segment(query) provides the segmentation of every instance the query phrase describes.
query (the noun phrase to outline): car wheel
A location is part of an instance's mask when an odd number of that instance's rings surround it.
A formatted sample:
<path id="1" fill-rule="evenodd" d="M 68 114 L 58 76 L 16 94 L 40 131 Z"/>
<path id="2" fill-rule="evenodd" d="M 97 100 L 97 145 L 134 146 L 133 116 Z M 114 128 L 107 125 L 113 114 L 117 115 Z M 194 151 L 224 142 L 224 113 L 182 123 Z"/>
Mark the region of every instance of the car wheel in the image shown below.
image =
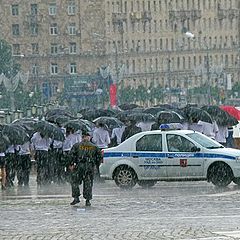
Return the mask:
<path id="1" fill-rule="evenodd" d="M 208 173 L 209 179 L 210 181 L 215 185 L 219 187 L 225 187 L 231 183 L 233 179 L 233 174 L 231 168 L 226 164 L 222 162 L 221 162 L 214 164 L 209 170 L 209 175 Z"/>
<path id="2" fill-rule="evenodd" d="M 135 186 L 137 181 L 137 177 L 136 174 L 133 169 L 127 166 L 121 166 L 117 168 L 114 174 L 114 179 L 116 184 L 121 188 L 125 189 L 129 189 Z"/>
<path id="3" fill-rule="evenodd" d="M 233 181 L 235 184 L 240 185 L 240 178 L 234 178 Z"/>
<path id="4" fill-rule="evenodd" d="M 138 183 L 141 187 L 145 188 L 149 188 L 154 186 L 157 182 L 155 181 L 141 180 L 142 181 L 138 181 Z"/>

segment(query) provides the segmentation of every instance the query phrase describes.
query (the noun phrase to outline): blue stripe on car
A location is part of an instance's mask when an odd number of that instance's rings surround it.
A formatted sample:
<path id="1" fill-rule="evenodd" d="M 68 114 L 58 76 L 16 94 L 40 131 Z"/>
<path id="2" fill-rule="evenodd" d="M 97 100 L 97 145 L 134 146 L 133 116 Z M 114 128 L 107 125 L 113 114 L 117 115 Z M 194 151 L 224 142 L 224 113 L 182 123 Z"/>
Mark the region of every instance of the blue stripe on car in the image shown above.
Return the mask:
<path id="1" fill-rule="evenodd" d="M 221 158 L 235 160 L 235 157 L 233 156 L 226 155 L 222 154 L 204 153 L 163 153 L 137 152 L 104 152 L 104 158 L 119 157 L 161 157 L 165 158 L 169 157 L 180 158 L 186 157 L 193 158 Z"/>

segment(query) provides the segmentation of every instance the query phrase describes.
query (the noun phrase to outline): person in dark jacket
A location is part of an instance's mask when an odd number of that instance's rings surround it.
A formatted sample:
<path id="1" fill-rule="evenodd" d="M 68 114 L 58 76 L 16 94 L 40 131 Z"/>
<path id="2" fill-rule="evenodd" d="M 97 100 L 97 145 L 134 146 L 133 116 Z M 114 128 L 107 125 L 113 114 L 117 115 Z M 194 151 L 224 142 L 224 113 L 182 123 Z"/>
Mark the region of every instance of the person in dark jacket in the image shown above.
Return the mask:
<path id="1" fill-rule="evenodd" d="M 126 127 L 122 135 L 121 142 L 125 141 L 125 140 L 134 135 L 137 133 L 140 133 L 142 131 L 141 128 L 136 126 L 136 121 L 132 120 L 127 120 L 126 123 Z"/>
<path id="2" fill-rule="evenodd" d="M 71 178 L 70 182 L 71 184 L 73 201 L 69 204 L 74 205 L 80 202 L 79 195 L 80 197 L 80 190 L 79 186 L 83 181 L 83 196 L 86 200 L 86 206 L 91 206 L 90 200 L 92 199 L 92 192 L 94 173 L 94 167 L 99 164 L 102 160 L 102 156 L 101 151 L 97 146 L 90 142 L 91 138 L 90 134 L 86 132 L 83 132 L 82 137 L 82 142 L 78 143 L 73 146 L 70 152 L 71 163 L 70 164 L 69 169 L 71 173 Z"/>

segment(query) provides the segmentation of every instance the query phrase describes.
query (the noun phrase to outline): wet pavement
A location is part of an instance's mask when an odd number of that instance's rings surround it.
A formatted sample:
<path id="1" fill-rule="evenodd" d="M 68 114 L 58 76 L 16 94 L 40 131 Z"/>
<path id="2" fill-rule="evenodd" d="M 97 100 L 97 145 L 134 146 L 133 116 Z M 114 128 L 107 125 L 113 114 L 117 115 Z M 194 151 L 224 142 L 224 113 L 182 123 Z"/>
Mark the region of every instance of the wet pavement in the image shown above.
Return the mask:
<path id="1" fill-rule="evenodd" d="M 205 182 L 159 182 L 153 188 L 145 189 L 138 186 L 129 191 L 119 189 L 112 180 L 104 183 L 95 183 L 94 188 L 94 195 L 91 207 L 85 207 L 85 201 L 81 197 L 81 202 L 75 206 L 70 206 L 71 198 L 70 186 L 67 184 L 59 186 L 54 184 L 50 186 L 38 189 L 35 180 L 35 176 L 32 175 L 30 189 L 15 187 L 7 191 L 0 190 L 0 239 L 52 239 L 56 240 L 75 239 L 101 240 L 126 239 L 131 239 L 184 240 L 218 240 L 240 239 L 240 188 L 233 184 L 224 189 L 215 188 L 212 184 Z"/>

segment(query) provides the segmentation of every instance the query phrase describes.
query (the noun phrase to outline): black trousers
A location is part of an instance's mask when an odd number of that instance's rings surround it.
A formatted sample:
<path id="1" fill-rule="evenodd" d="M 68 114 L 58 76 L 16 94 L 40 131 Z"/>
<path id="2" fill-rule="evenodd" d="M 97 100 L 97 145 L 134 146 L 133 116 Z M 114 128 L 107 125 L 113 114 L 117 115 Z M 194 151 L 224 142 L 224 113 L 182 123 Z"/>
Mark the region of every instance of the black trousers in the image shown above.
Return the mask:
<path id="1" fill-rule="evenodd" d="M 49 159 L 50 157 L 50 171 L 51 177 L 53 182 L 58 183 L 62 183 L 64 180 L 64 170 L 63 157 L 63 153 L 62 149 L 52 149 L 49 154 L 50 154 Z"/>
<path id="2" fill-rule="evenodd" d="M 79 197 L 80 195 L 80 186 L 83 182 L 83 198 L 85 198 L 87 200 L 91 200 L 92 198 L 93 179 L 94 175 L 94 168 L 87 170 L 82 169 L 83 168 L 77 168 L 72 171 L 71 174 L 71 182 L 70 180 L 72 191 L 72 197 L 75 198 Z"/>
<path id="3" fill-rule="evenodd" d="M 50 170 L 50 166 L 48 156 L 48 151 L 38 150 L 36 150 L 35 157 L 36 162 L 37 166 L 37 183 L 39 186 L 42 185 L 50 184 L 51 183 Z"/>
<path id="4" fill-rule="evenodd" d="M 15 178 L 16 173 L 17 161 L 17 157 L 15 153 L 7 153 L 5 157 L 5 161 L 6 165 L 5 164 L 6 170 L 6 186 L 12 186 L 15 184 L 13 183 Z"/>
<path id="5" fill-rule="evenodd" d="M 28 186 L 29 184 L 29 179 L 31 167 L 31 159 L 30 155 L 20 155 L 18 156 L 17 167 L 17 173 L 18 185 L 21 186 Z"/>

